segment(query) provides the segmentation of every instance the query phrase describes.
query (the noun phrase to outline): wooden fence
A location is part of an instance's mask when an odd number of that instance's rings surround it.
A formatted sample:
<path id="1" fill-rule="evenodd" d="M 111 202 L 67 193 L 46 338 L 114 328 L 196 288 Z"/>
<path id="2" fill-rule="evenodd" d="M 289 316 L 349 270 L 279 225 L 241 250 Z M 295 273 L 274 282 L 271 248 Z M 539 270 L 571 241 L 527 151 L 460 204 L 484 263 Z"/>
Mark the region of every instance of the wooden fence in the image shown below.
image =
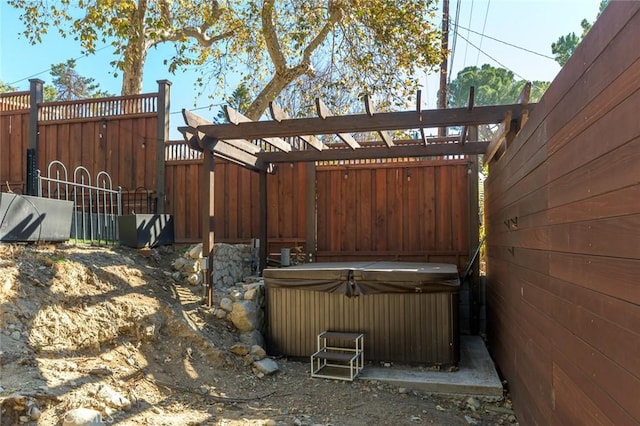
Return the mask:
<path id="1" fill-rule="evenodd" d="M 315 165 L 311 163 L 279 164 L 275 173 L 267 175 L 267 231 L 270 255 L 278 257 L 282 247 L 301 247 L 314 253 L 314 261 L 389 259 L 456 263 L 462 270 L 469 258 L 469 159 L 450 160 L 349 162 L 338 165 Z M 246 242 L 260 235 L 259 175 L 227 162 L 215 160 L 215 239 L 221 242 Z M 166 147 L 167 211 L 173 213 L 177 240 L 183 242 L 196 242 L 202 239 L 201 207 L 199 203 L 201 164 L 198 154 L 187 152 L 184 142 L 170 142 Z M 305 244 L 317 240 L 317 249 L 308 250 Z M 188 160 L 176 160 L 184 155 Z"/>
<path id="2" fill-rule="evenodd" d="M 30 111 L 30 91 L 0 94 L 0 186 L 3 191 L 23 192 L 25 183 L 26 153 L 29 137 Z"/>
<path id="3" fill-rule="evenodd" d="M 28 177 L 27 150 L 32 149 L 36 154 L 37 161 L 36 168 L 44 171 L 52 160 L 62 161 L 70 172 L 80 165 L 86 168 L 92 173 L 106 172 L 112 177 L 115 185 L 123 188 L 124 200 L 136 198 L 143 192 L 151 199 L 148 204 L 155 207 L 159 198 L 162 203 L 164 195 L 164 145 L 168 131 L 168 126 L 159 125 L 167 113 L 168 83 L 160 80 L 158 93 L 63 102 L 38 102 L 42 81 L 34 80 L 30 91 L 5 94 L 0 94 L 0 181 L 3 191 L 10 190 L 19 193 L 26 193 Z M 144 203 L 136 202 L 136 207 L 141 207 Z M 130 209 L 125 205 L 124 213 L 128 213 Z"/>
<path id="4" fill-rule="evenodd" d="M 488 275 L 489 343 L 498 365 L 507 380 L 519 421 L 523 424 L 639 424 L 640 358 L 637 354 L 640 346 L 640 196 L 640 52 L 636 46 L 640 28 L 640 2 L 611 2 L 537 106 L 526 125 L 502 158 L 491 165 L 486 188 Z"/>

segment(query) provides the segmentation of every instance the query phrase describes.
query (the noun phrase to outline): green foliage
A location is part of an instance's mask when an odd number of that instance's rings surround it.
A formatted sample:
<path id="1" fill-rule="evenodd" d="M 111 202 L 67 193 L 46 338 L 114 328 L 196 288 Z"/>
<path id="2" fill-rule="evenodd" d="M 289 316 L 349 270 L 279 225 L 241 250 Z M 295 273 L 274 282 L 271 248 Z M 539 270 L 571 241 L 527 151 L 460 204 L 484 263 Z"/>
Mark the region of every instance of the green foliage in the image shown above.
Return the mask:
<path id="1" fill-rule="evenodd" d="M 116 57 L 114 74 L 123 73 L 123 95 L 141 91 L 142 72 L 148 50 L 159 43 L 170 42 L 175 46 L 175 55 L 165 61 L 170 73 L 188 67 L 196 67 L 204 73 L 196 83 L 205 91 L 212 82 L 215 96 L 225 88 L 225 75 L 238 75 L 254 97 L 246 112 L 249 117 L 258 118 L 265 110 L 269 103 L 293 83 L 304 80 L 306 87 L 313 88 L 315 92 L 305 92 L 301 101 L 305 106 L 313 96 L 322 96 L 329 101 L 350 94 L 353 100 L 364 94 L 376 94 L 380 108 L 401 103 L 418 88 L 417 71 L 429 70 L 441 61 L 440 34 L 434 21 L 436 0 L 251 0 L 229 0 L 225 2 L 189 0 L 172 1 L 168 0 L 8 0 L 9 4 L 22 11 L 21 20 L 25 26 L 24 35 L 33 43 L 39 43 L 52 28 L 63 36 L 75 38 L 86 53 L 94 53 L 100 44 L 111 44 Z"/>
<path id="2" fill-rule="evenodd" d="M 488 64 L 484 64 L 479 68 L 475 66 L 469 66 L 458 72 L 457 77 L 448 85 L 448 104 L 451 108 L 467 106 L 470 87 L 474 85 L 474 104 L 478 106 L 510 104 L 516 101 L 526 82 L 525 80 L 515 80 L 513 72 L 506 69 L 494 67 Z M 531 89 L 530 102 L 537 102 L 550 84 L 546 82 L 534 81 Z"/>
<path id="3" fill-rule="evenodd" d="M 24 25 L 23 35 L 32 43 L 40 43 L 50 30 L 54 29 L 63 37 L 73 37 L 78 42 L 85 53 L 94 53 L 101 44 L 112 45 L 114 56 L 118 58 L 110 64 L 115 67 L 114 75 L 123 72 L 123 94 L 139 93 L 141 89 L 141 75 L 148 50 L 156 44 L 168 41 L 175 43 L 178 54 L 169 65 L 170 71 L 180 65 L 187 65 L 192 62 L 183 56 L 190 51 L 198 51 L 192 42 L 196 39 L 196 45 L 211 43 L 213 25 L 219 23 L 223 26 L 228 22 L 235 22 L 231 15 L 224 15 L 216 0 L 206 5 L 196 0 L 148 0 L 144 1 L 128 0 L 8 0 L 10 5 L 22 11 L 20 19 Z"/>
<path id="4" fill-rule="evenodd" d="M 17 88 L 13 86 L 6 84 L 1 81 L 0 82 L 0 93 L 8 93 L 17 91 Z"/>
<path id="5" fill-rule="evenodd" d="M 562 66 L 564 66 L 575 51 L 578 45 L 584 38 L 593 25 L 587 19 L 583 19 L 580 24 L 583 32 L 579 38 L 574 31 L 563 36 L 560 36 L 556 42 L 552 43 L 551 49 L 556 61 Z M 609 3 L 609 0 L 601 0 L 599 8 L 598 17 L 602 13 Z"/>
<path id="6" fill-rule="evenodd" d="M 107 92 L 99 89 L 99 84 L 95 83 L 93 78 L 89 78 L 79 75 L 75 69 L 76 61 L 70 58 L 66 63 L 61 63 L 52 65 L 50 73 L 52 77 L 53 87 L 54 91 L 48 90 L 45 86 L 45 100 L 53 95 L 53 100 L 62 101 L 102 97 L 111 96 Z"/>
<path id="7" fill-rule="evenodd" d="M 249 90 L 245 84 L 241 83 L 232 93 L 231 96 L 226 99 L 226 104 L 238 111 L 242 113 L 246 112 L 247 109 L 251 103 L 251 96 Z M 226 115 L 222 107 L 214 119 L 214 122 L 219 123 L 227 123 Z"/>

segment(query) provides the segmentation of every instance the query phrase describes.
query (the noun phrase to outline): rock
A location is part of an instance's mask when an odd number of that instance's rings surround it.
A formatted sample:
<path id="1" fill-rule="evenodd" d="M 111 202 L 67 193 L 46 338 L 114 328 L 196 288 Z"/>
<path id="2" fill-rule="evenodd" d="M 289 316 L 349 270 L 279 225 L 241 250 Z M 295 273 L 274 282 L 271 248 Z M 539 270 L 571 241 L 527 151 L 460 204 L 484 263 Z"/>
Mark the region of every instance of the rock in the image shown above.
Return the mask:
<path id="1" fill-rule="evenodd" d="M 509 415 L 508 417 L 508 421 L 511 423 L 516 423 L 516 417 L 513 415 Z"/>
<path id="2" fill-rule="evenodd" d="M 239 301 L 243 300 L 244 296 L 244 294 L 240 291 L 237 289 L 235 289 L 231 291 L 230 296 L 231 300 L 234 301 Z"/>
<path id="3" fill-rule="evenodd" d="M 200 264 L 199 260 L 187 260 L 184 265 L 183 270 L 188 273 L 195 273 L 200 271 Z"/>
<path id="4" fill-rule="evenodd" d="M 406 388 L 402 387 L 398 389 L 398 393 L 401 394 L 408 394 L 409 392 L 410 391 Z"/>
<path id="5" fill-rule="evenodd" d="M 202 277 L 200 273 L 192 273 L 187 276 L 187 281 L 190 285 L 195 286 L 200 284 L 202 280 Z"/>
<path id="6" fill-rule="evenodd" d="M 27 415 L 32 419 L 30 420 L 38 420 L 42 414 L 42 411 L 40 411 L 40 408 L 35 406 L 36 405 L 32 405 L 27 411 Z"/>
<path id="7" fill-rule="evenodd" d="M 233 302 L 233 309 L 230 314 L 229 318 L 237 329 L 244 333 L 258 328 L 259 325 L 262 318 L 259 318 L 258 310 L 255 304 L 250 301 Z"/>
<path id="8" fill-rule="evenodd" d="M 101 400 L 107 405 L 114 408 L 127 410 L 127 409 L 131 408 L 131 402 L 125 397 L 107 385 L 103 385 L 98 391 L 96 396 Z"/>
<path id="9" fill-rule="evenodd" d="M 192 259 L 198 259 L 202 257 L 203 251 L 203 249 L 202 242 L 191 247 L 188 251 L 186 255 L 188 257 Z"/>
<path id="10" fill-rule="evenodd" d="M 220 302 L 220 308 L 228 312 L 231 312 L 233 309 L 233 303 L 231 299 L 224 297 L 226 298 L 222 298 Z"/>
<path id="11" fill-rule="evenodd" d="M 178 282 L 182 279 L 182 275 L 181 272 L 177 271 L 179 272 L 173 272 L 175 273 L 171 274 L 172 279 Z"/>
<path id="12" fill-rule="evenodd" d="M 244 299 L 247 300 L 253 300 L 256 298 L 258 289 L 255 288 L 247 290 L 244 294 Z"/>
<path id="13" fill-rule="evenodd" d="M 244 356 L 248 354 L 251 349 L 252 348 L 248 345 L 244 344 L 233 344 L 235 345 L 231 346 L 230 351 L 236 355 L 240 356 Z"/>
<path id="14" fill-rule="evenodd" d="M 11 338 L 13 338 L 15 340 L 20 340 L 22 335 L 20 331 L 13 331 L 11 334 Z"/>
<path id="15" fill-rule="evenodd" d="M 280 370 L 276 362 L 270 358 L 264 358 L 264 359 L 254 362 L 253 366 L 255 371 L 259 372 L 265 375 L 270 375 L 274 374 Z"/>
<path id="16" fill-rule="evenodd" d="M 31 420 L 29 416 L 19 416 L 19 421 L 22 423 L 26 423 L 30 421 Z"/>
<path id="17" fill-rule="evenodd" d="M 175 270 L 179 271 L 183 269 L 187 261 L 184 257 L 179 257 L 173 261 L 172 265 Z"/>
<path id="18" fill-rule="evenodd" d="M 246 279 L 246 283 L 243 283 L 242 286 L 243 290 L 247 291 L 253 289 L 257 289 L 255 288 L 261 287 L 262 283 L 260 282 L 250 281 L 253 279 L 255 279 L 255 277 L 250 277 Z"/>
<path id="19" fill-rule="evenodd" d="M 222 309 L 218 309 L 215 314 L 216 318 L 220 319 L 224 319 L 227 317 L 227 313 L 226 311 Z"/>
<path id="20" fill-rule="evenodd" d="M 265 346 L 264 336 L 257 330 L 253 330 L 251 331 L 240 335 L 240 341 L 251 346 L 256 345 L 263 347 Z"/>
<path id="21" fill-rule="evenodd" d="M 467 415 L 464 415 L 465 419 L 467 422 L 467 424 L 474 425 L 478 424 L 479 423 L 478 420 Z"/>
<path id="22" fill-rule="evenodd" d="M 104 421 L 100 412 L 92 409 L 84 408 L 76 408 L 65 413 L 62 424 L 64 426 L 86 426 L 103 425 Z"/>
<path id="23" fill-rule="evenodd" d="M 478 410 L 480 408 L 480 404 L 474 397 L 470 397 L 466 399 L 465 404 L 466 402 L 466 407 L 474 411 Z"/>
<path id="24" fill-rule="evenodd" d="M 258 360 L 264 359 L 267 355 L 265 350 L 259 345 L 252 345 L 250 350 L 250 354 L 255 358 Z"/>

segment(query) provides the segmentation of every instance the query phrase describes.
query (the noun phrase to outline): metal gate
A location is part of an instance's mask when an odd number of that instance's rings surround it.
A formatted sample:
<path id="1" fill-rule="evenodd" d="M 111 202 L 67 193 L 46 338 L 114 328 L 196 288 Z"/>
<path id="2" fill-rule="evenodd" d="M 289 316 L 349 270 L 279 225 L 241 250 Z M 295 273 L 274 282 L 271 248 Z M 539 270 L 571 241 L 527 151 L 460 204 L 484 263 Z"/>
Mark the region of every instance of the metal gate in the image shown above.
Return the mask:
<path id="1" fill-rule="evenodd" d="M 122 213 L 122 191 L 120 187 L 114 191 L 111 177 L 106 171 L 100 171 L 95 177 L 95 185 L 92 181 L 91 173 L 83 166 L 76 167 L 73 172 L 72 180 L 70 180 L 66 166 L 60 161 L 54 160 L 48 164 L 46 176 L 42 176 L 41 171 L 37 171 L 38 187 L 38 196 L 73 201 L 74 205 L 71 234 L 71 238 L 80 242 L 88 242 L 104 244 L 113 244 L 118 243 L 118 218 Z M 46 185 L 46 191 L 43 190 Z"/>

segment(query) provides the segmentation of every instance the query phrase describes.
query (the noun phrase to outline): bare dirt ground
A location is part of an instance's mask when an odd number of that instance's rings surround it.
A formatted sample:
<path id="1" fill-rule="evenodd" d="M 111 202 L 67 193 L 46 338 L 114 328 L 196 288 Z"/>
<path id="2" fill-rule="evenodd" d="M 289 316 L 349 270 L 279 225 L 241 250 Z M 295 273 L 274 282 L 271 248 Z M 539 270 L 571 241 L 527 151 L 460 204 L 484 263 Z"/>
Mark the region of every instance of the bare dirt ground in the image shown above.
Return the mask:
<path id="1" fill-rule="evenodd" d="M 508 398 L 499 402 L 468 401 L 465 397 L 432 396 L 379 383 L 360 380 L 348 382 L 309 378 L 308 363 L 296 360 L 277 359 L 280 370 L 277 374 L 260 378 L 254 374 L 249 364 L 228 350 L 239 339 L 231 323 L 208 315 L 194 289 L 174 282 L 171 277 L 171 262 L 183 253 L 181 247 L 166 247 L 150 250 L 63 245 L 2 245 L 0 249 L 0 396 L 2 425 L 25 424 L 62 425 L 67 411 L 81 407 L 99 411 L 103 419 L 90 424 L 161 425 L 403 425 L 430 424 L 452 425 L 483 424 L 490 425 L 516 423 Z"/>

